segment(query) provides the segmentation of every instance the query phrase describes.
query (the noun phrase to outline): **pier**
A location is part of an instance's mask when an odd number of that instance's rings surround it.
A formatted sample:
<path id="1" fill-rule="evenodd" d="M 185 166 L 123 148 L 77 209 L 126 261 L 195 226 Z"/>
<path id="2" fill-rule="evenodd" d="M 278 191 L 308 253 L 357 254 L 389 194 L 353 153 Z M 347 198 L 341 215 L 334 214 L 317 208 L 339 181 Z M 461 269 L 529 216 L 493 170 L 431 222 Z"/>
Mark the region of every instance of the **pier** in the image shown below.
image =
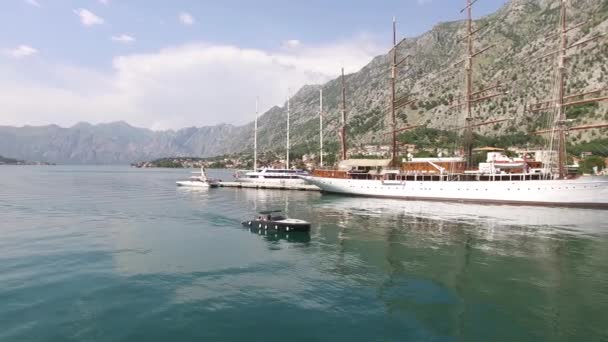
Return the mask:
<path id="1" fill-rule="evenodd" d="M 321 191 L 317 186 L 308 184 L 294 185 L 276 184 L 268 183 L 246 182 L 227 182 L 221 181 L 218 186 L 223 187 L 249 188 L 260 189 L 285 190 L 313 191 Z"/>

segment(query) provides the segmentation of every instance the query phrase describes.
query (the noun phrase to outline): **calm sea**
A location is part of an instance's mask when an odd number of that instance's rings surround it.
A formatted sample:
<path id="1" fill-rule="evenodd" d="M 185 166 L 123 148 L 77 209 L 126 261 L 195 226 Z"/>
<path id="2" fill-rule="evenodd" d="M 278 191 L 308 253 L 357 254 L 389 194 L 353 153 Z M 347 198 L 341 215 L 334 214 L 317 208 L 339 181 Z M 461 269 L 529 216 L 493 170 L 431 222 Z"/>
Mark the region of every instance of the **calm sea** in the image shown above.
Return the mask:
<path id="1" fill-rule="evenodd" d="M 331 196 L 317 193 L 234 189 L 189 190 L 175 187 L 175 180 L 189 176 L 190 170 L 135 169 L 126 167 L 5 167 L 0 167 L 0 341 L 463 341 L 595 341 L 608 339 L 608 211 L 416 202 Z M 268 235 L 243 228 L 239 223 L 261 209 L 285 209 L 291 217 L 312 221 L 313 229 L 309 235 Z M 217 177 L 230 178 L 230 172 L 215 171 Z"/>

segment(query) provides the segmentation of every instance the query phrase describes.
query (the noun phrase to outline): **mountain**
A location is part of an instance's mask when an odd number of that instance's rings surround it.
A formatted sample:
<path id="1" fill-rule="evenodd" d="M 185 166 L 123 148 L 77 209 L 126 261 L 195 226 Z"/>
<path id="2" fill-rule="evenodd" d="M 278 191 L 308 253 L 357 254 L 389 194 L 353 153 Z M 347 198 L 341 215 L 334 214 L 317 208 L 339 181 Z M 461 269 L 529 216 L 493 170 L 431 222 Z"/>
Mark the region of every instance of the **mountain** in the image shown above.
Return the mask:
<path id="1" fill-rule="evenodd" d="M 40 160 L 49 162 L 69 164 L 124 164 L 134 161 L 152 159 L 164 156 L 212 155 L 226 153 L 239 148 L 231 143 L 230 137 L 234 136 L 239 128 L 229 125 L 220 125 L 211 127 L 191 128 L 186 128 L 175 131 L 153 131 L 148 129 L 133 127 L 124 122 L 116 122 L 105 124 L 93 125 L 86 123 L 80 123 L 68 128 L 63 128 L 55 125 L 32 127 L 34 126 L 17 127 L 0 126 L 0 154 L 9 155 L 28 160 Z"/>
<path id="2" fill-rule="evenodd" d="M 510 93 L 485 102 L 474 109 L 474 115 L 482 121 L 509 117 L 509 121 L 478 128 L 478 134 L 501 136 L 534 130 L 545 125 L 547 116 L 523 111 L 526 104 L 550 98 L 554 75 L 554 58 L 538 59 L 557 48 L 557 39 L 548 37 L 555 33 L 559 20 L 558 0 L 511 0 L 495 13 L 474 21 L 474 29 L 478 29 L 475 50 L 493 46 L 475 60 L 474 78 L 475 91 L 499 83 Z M 253 141 L 253 123 L 238 127 L 226 124 L 210 127 L 186 128 L 175 131 L 154 131 L 130 126 L 123 122 L 95 125 L 81 123 L 69 128 L 62 128 L 54 125 L 38 127 L 0 127 L 0 153 L 28 160 L 41 160 L 59 163 L 125 163 L 168 156 L 209 156 L 252 149 Z M 398 56 L 410 56 L 398 76 L 397 97 L 409 94 L 416 101 L 398 112 L 399 126 L 423 124 L 433 128 L 446 129 L 461 126 L 465 120 L 461 112 L 450 108 L 450 101 L 461 94 L 464 78 L 461 66 L 453 67 L 463 56 L 464 21 L 442 23 L 418 37 L 405 39 L 398 49 Z M 359 71 L 345 76 L 347 103 L 349 144 L 387 142 L 389 95 L 389 55 L 382 55 L 375 58 Z M 297 152 L 315 151 L 318 145 L 318 89 L 323 88 L 325 110 L 328 117 L 324 132 L 328 149 L 336 149 L 336 131 L 340 109 L 341 84 L 339 78 L 322 85 L 303 86 L 291 99 L 291 142 Z M 569 58 L 567 66 L 567 93 L 571 94 L 608 87 L 608 37 L 604 36 L 595 42 L 583 45 Z M 575 9 L 569 8 L 569 22 L 585 24 L 570 32 L 570 44 L 608 32 L 608 0 L 577 0 Z M 285 107 L 275 106 L 259 118 L 258 146 L 262 150 L 285 150 Z M 569 117 L 577 119 L 576 125 L 608 121 L 608 107 L 607 102 L 568 108 Z M 569 141 L 576 143 L 607 136 L 606 129 L 574 132 Z"/>
<path id="3" fill-rule="evenodd" d="M 501 118 L 513 118 L 507 122 L 480 127 L 477 132 L 488 135 L 504 135 L 530 131 L 545 126 L 546 116 L 536 113 L 526 113 L 524 105 L 551 98 L 550 94 L 553 83 L 555 59 L 534 60 L 557 49 L 557 38 L 546 39 L 555 32 L 559 21 L 558 1 L 512 0 L 495 13 L 475 21 L 473 29 L 480 29 L 475 45 L 475 51 L 494 45 L 474 61 L 475 91 L 499 83 L 510 93 L 486 102 L 475 108 L 474 114 L 481 122 Z M 396 97 L 410 94 L 415 103 L 398 112 L 399 126 L 425 124 L 429 127 L 445 129 L 464 125 L 464 117 L 461 111 L 449 109 L 451 100 L 462 93 L 464 78 L 463 67 L 451 67 L 464 57 L 464 21 L 441 23 L 419 37 L 406 39 L 398 50 L 398 56 L 410 56 L 399 74 Z M 351 143 L 387 142 L 388 136 L 384 134 L 390 126 L 388 113 L 389 103 L 389 55 L 378 56 L 358 72 L 345 77 L 348 114 L 349 139 Z M 608 87 L 608 37 L 605 36 L 596 42 L 581 46 L 569 60 L 567 66 L 567 95 Z M 293 134 L 292 142 L 297 145 L 315 145 L 318 138 L 318 87 L 306 87 L 299 92 L 292 102 Z M 604 0 L 582 0 L 576 2 L 576 10 L 570 9 L 569 21 L 574 25 L 582 22 L 586 24 L 570 32 L 570 45 L 598 34 L 608 34 L 608 2 Z M 591 104 L 568 109 L 568 116 L 578 119 L 577 125 L 608 121 L 608 105 L 604 102 L 597 105 Z M 338 118 L 340 110 L 340 80 L 336 79 L 322 86 L 329 117 Z M 269 113 L 269 118 L 260 122 L 262 136 L 270 140 L 261 146 L 282 146 L 285 136 L 269 124 L 279 119 L 275 113 Z M 570 140 L 574 142 L 606 135 L 606 129 L 573 133 Z M 336 126 L 330 124 L 325 135 L 330 140 L 336 136 Z"/>

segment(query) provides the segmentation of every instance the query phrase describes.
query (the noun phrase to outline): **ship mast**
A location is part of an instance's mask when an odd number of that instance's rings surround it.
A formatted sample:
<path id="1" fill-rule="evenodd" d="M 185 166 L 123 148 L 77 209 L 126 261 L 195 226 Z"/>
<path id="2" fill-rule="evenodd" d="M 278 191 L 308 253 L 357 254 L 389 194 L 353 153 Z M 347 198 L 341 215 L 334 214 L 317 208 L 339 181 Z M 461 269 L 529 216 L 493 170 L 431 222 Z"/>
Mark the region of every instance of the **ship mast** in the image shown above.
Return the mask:
<path id="1" fill-rule="evenodd" d="M 319 125 L 320 129 L 319 133 L 320 143 L 320 149 L 319 153 L 320 159 L 320 164 L 319 162 L 320 167 L 323 167 L 323 91 L 322 87 L 319 91 Z"/>
<path id="2" fill-rule="evenodd" d="M 397 43 L 396 22 L 396 18 L 393 17 L 392 27 L 393 31 L 393 43 L 392 52 L 390 55 L 390 79 L 391 89 L 390 112 L 391 130 L 384 134 L 391 134 L 392 138 L 391 161 L 391 166 L 396 166 L 398 163 L 397 159 L 399 154 L 397 138 L 397 133 L 403 131 L 415 128 L 422 125 L 415 125 L 397 129 L 397 124 L 396 111 L 416 101 L 414 99 L 410 99 L 408 94 L 397 99 L 396 87 L 398 68 L 411 56 L 407 55 L 400 60 L 397 57 L 397 52 L 399 45 L 405 41 L 405 38 L 398 42 Z"/>
<path id="3" fill-rule="evenodd" d="M 397 98 L 397 75 L 398 69 L 411 55 L 407 55 L 400 60 L 397 59 L 397 49 L 405 40 L 405 38 L 397 42 L 397 20 L 393 16 L 393 48 L 391 49 L 390 60 L 390 65 L 391 103 L 390 114 L 391 130 L 384 133 L 392 135 L 391 161 L 391 165 L 395 166 L 398 164 L 397 159 L 399 156 L 399 145 L 397 141 L 397 133 L 421 126 L 422 125 L 415 125 L 397 129 L 397 110 L 415 102 L 415 99 L 410 99 L 408 95 Z"/>
<path id="4" fill-rule="evenodd" d="M 342 104 L 341 127 L 340 131 L 341 149 L 341 160 L 347 160 L 346 133 L 346 107 L 345 88 L 344 73 L 344 69 L 342 66 L 341 72 L 342 100 Z"/>
<path id="5" fill-rule="evenodd" d="M 258 117 L 258 104 L 259 100 L 257 96 L 256 98 L 255 107 L 255 111 L 254 132 L 254 150 L 253 171 L 256 172 L 257 170 L 257 143 Z"/>
<path id="6" fill-rule="evenodd" d="M 288 89 L 287 108 L 287 134 L 286 153 L 286 169 L 290 169 L 290 92 Z"/>
<path id="7" fill-rule="evenodd" d="M 533 134 L 542 134 L 549 133 L 553 135 L 557 134 L 558 174 L 559 179 L 565 179 L 567 175 L 566 165 L 567 161 L 566 144 L 566 137 L 569 130 L 581 130 L 608 127 L 608 124 L 602 124 L 588 125 L 573 127 L 567 127 L 566 107 L 570 106 L 608 100 L 608 96 L 600 96 L 588 99 L 584 99 L 585 96 L 595 94 L 596 96 L 606 89 L 603 88 L 572 95 L 565 95 L 565 89 L 567 52 L 571 49 L 582 45 L 601 37 L 606 34 L 599 34 L 592 37 L 568 46 L 568 32 L 583 25 L 585 22 L 569 27 L 567 25 L 567 13 L 566 0 L 560 0 L 560 13 L 559 32 L 551 37 L 559 36 L 560 42 L 558 50 L 549 53 L 539 58 L 542 59 L 557 54 L 557 97 L 553 99 L 532 104 L 525 109 L 531 112 L 545 112 L 553 109 L 557 109 L 557 119 L 554 128 L 548 130 L 544 130 L 533 132 Z"/>
<path id="8" fill-rule="evenodd" d="M 466 37 L 467 45 L 467 53 L 465 61 L 465 76 L 466 82 L 465 112 L 466 110 L 465 117 L 466 127 L 464 133 L 464 150 L 467 163 L 467 167 L 472 167 L 473 134 L 471 125 L 472 117 L 472 106 L 471 102 L 472 86 L 473 41 L 472 38 L 472 4 L 471 0 L 467 0 L 466 12 L 467 10 L 466 27 L 467 33 Z"/>
<path id="9" fill-rule="evenodd" d="M 474 140 L 473 128 L 495 122 L 493 121 L 475 124 L 474 123 L 475 118 L 472 112 L 473 106 L 480 102 L 508 93 L 501 91 L 501 85 L 497 84 L 478 91 L 473 92 L 473 59 L 477 56 L 495 46 L 491 45 L 476 51 L 474 49 L 474 36 L 480 29 L 473 30 L 472 8 L 473 4 L 479 0 L 466 0 L 466 7 L 459 12 L 466 12 L 466 34 L 464 38 L 466 42 L 466 54 L 464 59 L 454 64 L 454 66 L 464 63 L 465 79 L 465 85 L 464 94 L 458 97 L 455 103 L 449 108 L 458 107 L 464 107 L 464 113 L 465 121 L 463 139 L 463 145 L 464 155 L 468 168 L 473 167 L 473 160 L 472 156 Z M 491 90 L 495 91 L 491 93 L 487 93 Z"/>
<path id="10" fill-rule="evenodd" d="M 558 60 L 558 83 L 559 91 L 557 100 L 558 118 L 558 167 L 559 179 L 564 179 L 567 173 L 566 168 L 566 161 L 567 163 L 565 140 L 566 132 L 563 128 L 566 120 L 564 101 L 565 66 L 566 59 L 567 43 L 566 16 L 566 11 L 565 0 L 560 0 L 560 24 L 561 28 L 560 41 L 561 39 Z"/>
<path id="11" fill-rule="evenodd" d="M 395 165 L 397 161 L 397 143 L 396 120 L 396 110 L 395 106 L 396 94 L 396 79 L 397 57 L 396 25 L 396 20 L 394 16 L 393 19 L 392 25 L 393 31 L 393 42 L 391 70 L 391 115 L 392 133 L 392 137 L 391 164 Z"/>

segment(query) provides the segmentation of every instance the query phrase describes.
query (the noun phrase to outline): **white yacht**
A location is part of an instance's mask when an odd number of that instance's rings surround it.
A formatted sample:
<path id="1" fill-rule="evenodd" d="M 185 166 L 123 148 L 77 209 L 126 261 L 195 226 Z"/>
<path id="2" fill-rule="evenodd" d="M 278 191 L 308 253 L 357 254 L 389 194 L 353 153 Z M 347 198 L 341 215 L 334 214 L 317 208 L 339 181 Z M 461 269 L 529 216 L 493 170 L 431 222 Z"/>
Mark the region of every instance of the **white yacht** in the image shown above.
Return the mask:
<path id="1" fill-rule="evenodd" d="M 195 187 L 204 188 L 213 188 L 219 186 L 219 182 L 216 180 L 208 178 L 205 170 L 202 166 L 199 172 L 192 172 L 194 175 L 187 180 L 181 181 L 176 182 L 177 186 Z"/>
<path id="2" fill-rule="evenodd" d="M 238 182 L 249 182 L 273 184 L 292 185 L 301 185 L 306 183 L 301 177 L 310 175 L 309 173 L 303 170 L 293 169 L 284 169 L 264 168 L 253 171 L 238 171 L 235 177 Z"/>

